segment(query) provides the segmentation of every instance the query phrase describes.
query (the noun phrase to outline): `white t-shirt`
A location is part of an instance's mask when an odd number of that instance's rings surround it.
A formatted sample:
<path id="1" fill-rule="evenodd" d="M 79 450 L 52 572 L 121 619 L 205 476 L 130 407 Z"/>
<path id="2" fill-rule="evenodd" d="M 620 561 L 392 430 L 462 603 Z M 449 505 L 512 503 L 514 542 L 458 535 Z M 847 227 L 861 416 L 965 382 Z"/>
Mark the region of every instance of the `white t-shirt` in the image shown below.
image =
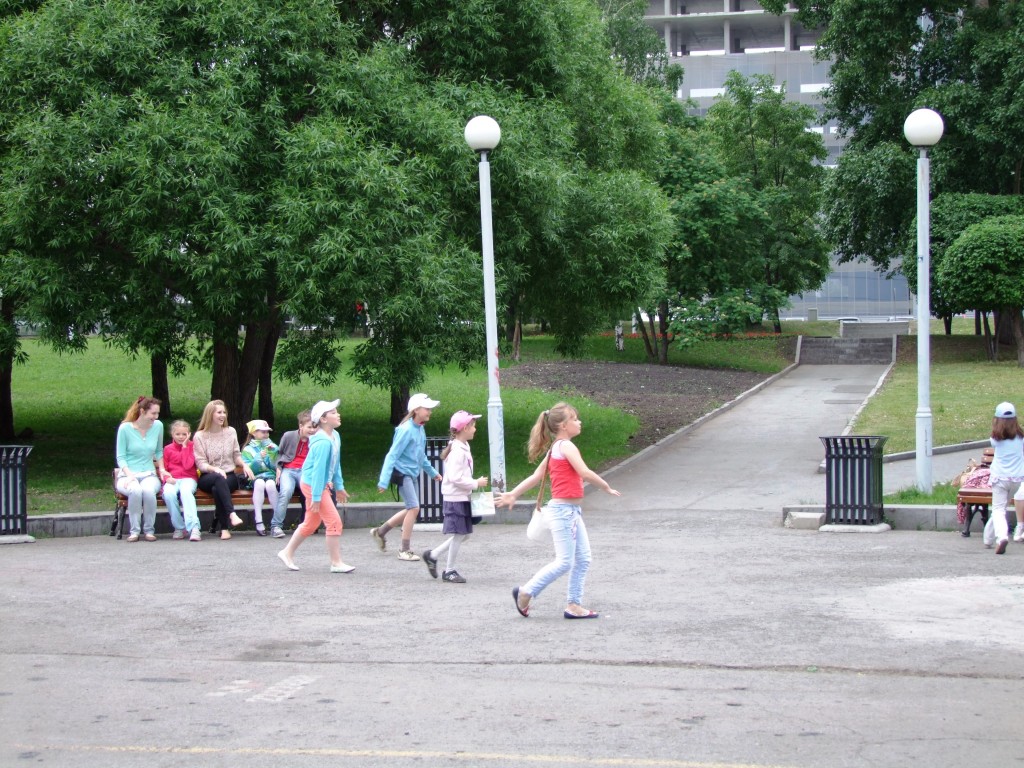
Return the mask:
<path id="1" fill-rule="evenodd" d="M 1008 440 L 997 440 L 989 438 L 994 450 L 994 455 L 991 467 L 990 481 L 994 482 L 998 479 L 1024 480 L 1024 438 L 1016 437 Z"/>

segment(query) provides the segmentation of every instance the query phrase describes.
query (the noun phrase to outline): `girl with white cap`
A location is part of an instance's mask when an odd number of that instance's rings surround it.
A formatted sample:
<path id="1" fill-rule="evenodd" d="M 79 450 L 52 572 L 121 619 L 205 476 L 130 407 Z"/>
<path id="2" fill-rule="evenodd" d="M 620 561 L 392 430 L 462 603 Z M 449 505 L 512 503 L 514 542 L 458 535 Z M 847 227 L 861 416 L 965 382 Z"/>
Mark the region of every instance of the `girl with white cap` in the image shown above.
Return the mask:
<path id="1" fill-rule="evenodd" d="M 402 538 L 398 559 L 406 561 L 419 561 L 420 557 L 411 550 L 411 534 L 420 509 L 418 484 L 421 472 L 426 471 L 431 478 L 443 479 L 426 456 L 426 437 L 424 426 L 430 419 L 432 410 L 440 403 L 423 393 L 416 393 L 409 398 L 406 415 L 395 430 L 392 445 L 384 461 L 378 481 L 378 491 L 382 494 L 393 481 L 397 486 L 406 510 L 397 513 L 380 526 L 371 530 L 371 534 L 381 552 L 386 550 L 386 535 L 392 529 L 401 526 Z"/>
<path id="2" fill-rule="evenodd" d="M 997 406 L 993 417 L 990 441 L 995 451 L 990 470 L 990 482 L 992 489 L 992 504 L 991 513 L 983 534 L 983 541 L 987 547 L 995 546 L 995 552 L 1000 555 L 1005 552 L 1008 541 L 1008 527 L 1006 513 L 1008 501 L 1018 493 L 1024 480 L 1024 432 L 1018 422 L 1014 405 L 1004 401 Z M 1013 539 L 1020 542 L 1023 529 L 1019 517 Z"/>
<path id="3" fill-rule="evenodd" d="M 306 500 L 306 508 L 304 518 L 283 550 L 277 555 L 289 570 L 299 571 L 293 559 L 296 550 L 306 538 L 316 532 L 322 521 L 326 528 L 325 541 L 330 560 L 330 573 L 351 573 L 355 568 L 341 561 L 340 550 L 340 541 L 343 525 L 339 511 L 331 495 L 331 489 L 343 504 L 348 502 L 349 496 L 345 490 L 340 461 L 340 438 L 337 432 L 341 419 L 337 409 L 340 400 L 318 402 L 310 411 L 311 423 L 319 429 L 309 440 L 309 451 L 302 468 L 300 487 Z"/>

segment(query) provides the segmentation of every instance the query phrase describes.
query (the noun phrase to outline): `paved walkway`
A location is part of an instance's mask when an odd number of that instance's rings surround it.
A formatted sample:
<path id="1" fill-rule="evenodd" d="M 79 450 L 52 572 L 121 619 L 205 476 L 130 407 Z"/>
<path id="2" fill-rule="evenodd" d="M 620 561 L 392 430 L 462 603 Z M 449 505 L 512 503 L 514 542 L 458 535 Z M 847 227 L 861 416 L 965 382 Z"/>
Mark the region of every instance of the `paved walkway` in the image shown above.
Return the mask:
<path id="1" fill-rule="evenodd" d="M 469 583 L 455 586 L 430 579 L 424 567 L 376 551 L 365 529 L 346 531 L 342 551 L 356 573 L 331 576 L 319 536 L 298 551 L 299 572 L 286 571 L 274 555 L 280 543 L 251 536 L 193 544 L 168 540 L 130 545 L 101 536 L 0 547 L 0 765 L 86 766 L 417 766 L 661 766 L 683 768 L 1014 765 L 1024 760 L 1024 729 L 1015 718 L 1024 690 L 1024 547 L 1014 544 L 1002 558 L 953 532 L 894 531 L 877 535 L 839 535 L 782 529 L 778 514 L 783 503 L 822 503 L 819 434 L 839 434 L 882 370 L 870 367 L 798 368 L 743 402 L 611 474 L 623 497 L 588 496 L 586 518 L 595 554 L 587 589 L 587 604 L 603 614 L 597 622 L 563 620 L 564 579 L 538 598 L 529 620 L 515 614 L 510 593 L 550 556 L 549 549 L 526 540 L 522 526 L 482 525 L 462 550 L 458 567 Z M 413 542 L 421 548 L 441 541 L 440 534 L 419 533 Z"/>

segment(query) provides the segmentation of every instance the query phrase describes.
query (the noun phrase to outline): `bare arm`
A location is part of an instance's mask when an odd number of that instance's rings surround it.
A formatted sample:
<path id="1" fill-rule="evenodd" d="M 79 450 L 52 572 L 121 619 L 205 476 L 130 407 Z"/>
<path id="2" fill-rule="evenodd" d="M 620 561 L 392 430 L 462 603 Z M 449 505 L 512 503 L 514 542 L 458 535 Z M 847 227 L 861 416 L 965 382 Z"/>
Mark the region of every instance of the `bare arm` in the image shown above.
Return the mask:
<path id="1" fill-rule="evenodd" d="M 522 493 L 539 485 L 547 468 L 548 459 L 550 454 L 548 454 L 540 463 L 534 472 L 515 487 L 511 491 L 501 494 L 497 501 L 497 505 L 511 508 Z"/>
<path id="2" fill-rule="evenodd" d="M 599 475 L 588 467 L 582 457 L 577 447 L 569 441 L 562 442 L 562 452 L 564 457 L 570 464 L 583 480 L 589 482 L 604 491 L 614 496 L 621 496 L 621 493 L 614 489 Z"/>

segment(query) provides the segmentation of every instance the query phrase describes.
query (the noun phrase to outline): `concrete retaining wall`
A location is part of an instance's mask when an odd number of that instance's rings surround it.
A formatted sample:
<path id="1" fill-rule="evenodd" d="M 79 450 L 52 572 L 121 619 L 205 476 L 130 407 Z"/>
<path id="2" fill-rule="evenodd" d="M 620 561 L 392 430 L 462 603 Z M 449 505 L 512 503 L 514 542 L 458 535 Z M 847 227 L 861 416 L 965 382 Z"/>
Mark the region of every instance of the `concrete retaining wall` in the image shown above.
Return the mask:
<path id="1" fill-rule="evenodd" d="M 883 518 L 896 530 L 915 530 L 954 531 L 959 529 L 956 505 L 884 505 Z M 791 515 L 820 514 L 824 517 L 825 509 L 824 505 L 790 505 L 783 507 L 783 525 L 789 527 L 801 527 L 787 524 L 787 520 Z M 971 531 L 980 535 L 982 528 L 980 515 L 976 515 L 972 522 Z M 1016 523 L 1013 511 L 1007 511 L 1007 518 L 1011 531 Z"/>
<path id="2" fill-rule="evenodd" d="M 888 338 L 894 335 L 909 335 L 909 321 L 891 321 L 887 322 L 840 322 L 840 338 Z"/>
<path id="3" fill-rule="evenodd" d="M 113 518 L 113 511 L 107 512 L 88 512 L 30 516 L 28 520 L 28 534 L 37 537 L 65 537 L 109 535 Z M 350 504 L 343 508 L 343 523 L 346 528 L 369 528 L 379 524 L 403 508 L 399 503 L 368 503 L 364 504 Z M 485 524 L 528 524 L 534 505 L 534 501 L 524 501 L 516 504 L 512 509 L 498 509 L 494 516 L 485 518 Z M 158 534 L 169 534 L 173 531 L 167 511 L 159 508 L 156 518 L 156 530 Z M 285 521 L 286 528 L 297 524 L 301 519 L 301 513 L 290 509 Z M 209 529 L 212 518 L 212 510 L 199 510 L 204 532 Z M 252 528 L 252 512 L 241 511 L 240 515 L 246 520 L 247 527 Z M 265 523 L 269 525 L 271 511 L 264 509 Z"/>

